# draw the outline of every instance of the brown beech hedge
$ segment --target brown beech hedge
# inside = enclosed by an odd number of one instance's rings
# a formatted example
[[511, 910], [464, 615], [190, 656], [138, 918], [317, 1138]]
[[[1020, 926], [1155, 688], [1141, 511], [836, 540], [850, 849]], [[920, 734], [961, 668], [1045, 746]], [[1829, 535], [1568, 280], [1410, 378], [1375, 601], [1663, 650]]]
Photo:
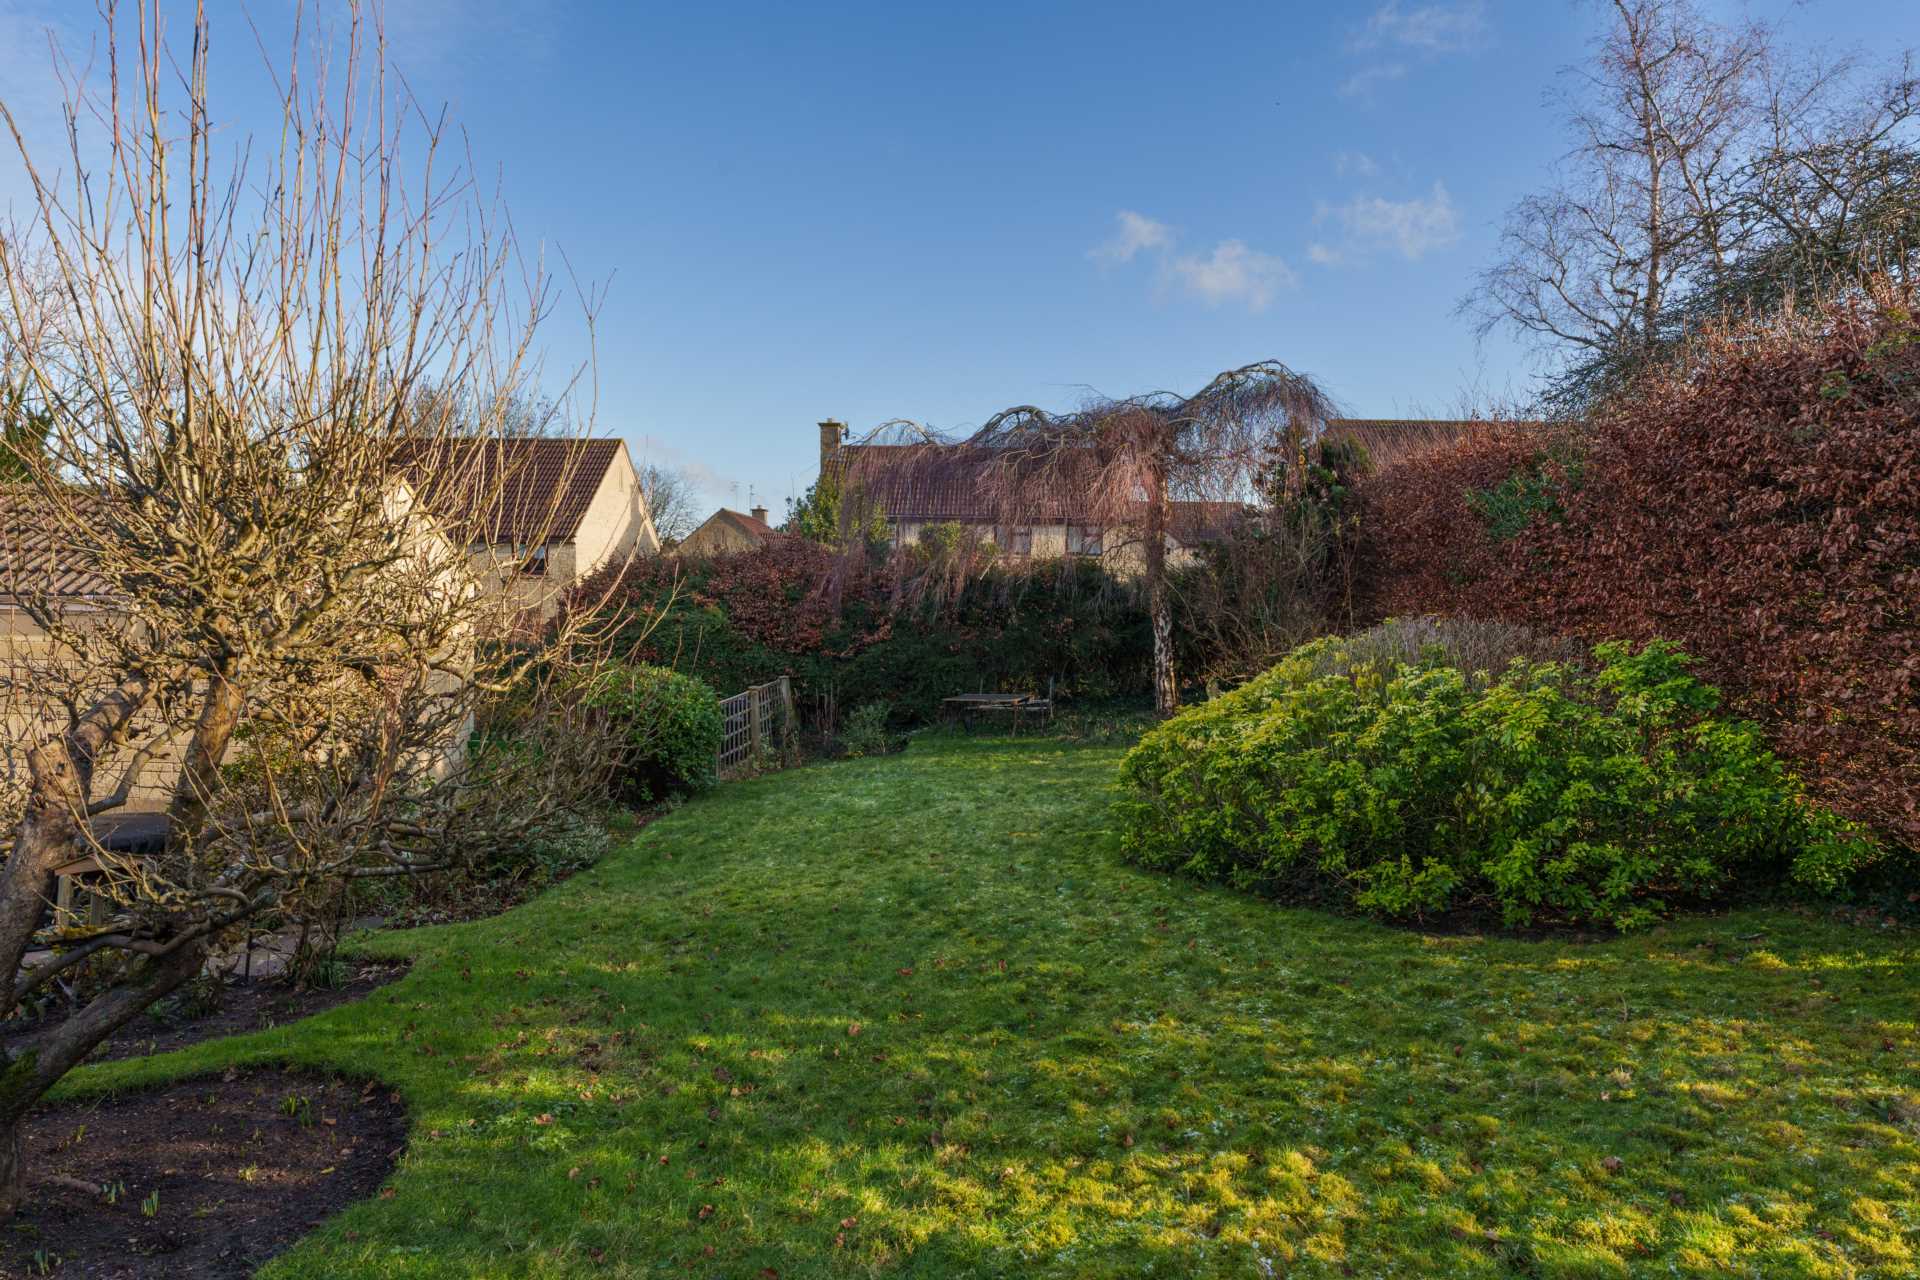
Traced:
[[1589, 641], [1669, 639], [1699, 659], [1699, 674], [1727, 691], [1736, 710], [1765, 724], [1777, 750], [1796, 764], [1816, 798], [1912, 850], [1920, 847], [1920, 328], [1907, 305], [1879, 302], [1834, 306], [1816, 315], [1729, 331], [1701, 342], [1685, 363], [1656, 374], [1564, 432], [1499, 427], [1421, 462], [1386, 470], [1361, 486], [1371, 611], [1378, 615], [1446, 613], [1512, 620]]

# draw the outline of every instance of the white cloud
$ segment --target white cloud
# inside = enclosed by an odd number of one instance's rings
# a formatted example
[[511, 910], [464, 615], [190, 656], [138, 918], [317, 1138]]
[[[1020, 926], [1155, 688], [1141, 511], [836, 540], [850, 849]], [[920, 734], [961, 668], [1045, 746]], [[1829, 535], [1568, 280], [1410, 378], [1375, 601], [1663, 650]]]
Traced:
[[1309, 245], [1307, 253], [1309, 261], [1317, 265], [1326, 266], [1340, 265], [1345, 259], [1345, 255], [1339, 250], [1323, 243], [1316, 242]]
[[1297, 285], [1297, 275], [1283, 259], [1251, 248], [1237, 238], [1219, 242], [1207, 256], [1183, 255], [1172, 258], [1167, 265], [1169, 275], [1191, 294], [1214, 306], [1231, 301], [1243, 302], [1252, 311], [1262, 310], [1270, 304], [1276, 291]]
[[1366, 178], [1377, 176], [1380, 171], [1377, 162], [1370, 156], [1362, 152], [1340, 151], [1334, 156], [1334, 167], [1336, 176]]
[[1088, 252], [1090, 258], [1105, 263], [1130, 263], [1144, 253], [1158, 262], [1158, 281], [1161, 291], [1176, 290], [1215, 306], [1235, 301], [1256, 312], [1268, 307], [1279, 289], [1294, 287], [1299, 279], [1284, 258], [1252, 248], [1239, 239], [1222, 239], [1207, 253], [1176, 253], [1178, 235], [1168, 224], [1129, 209], [1117, 213], [1115, 234]]
[[1454, 3], [1431, 3], [1409, 8], [1399, 0], [1388, 0], [1369, 19], [1364, 30], [1354, 43], [1361, 48], [1393, 45], [1435, 53], [1461, 52], [1479, 47], [1486, 40], [1487, 24], [1484, 0], [1460, 0]]
[[1116, 230], [1108, 240], [1089, 251], [1089, 256], [1097, 260], [1113, 263], [1129, 263], [1143, 251], [1164, 251], [1172, 246], [1175, 237], [1172, 229], [1163, 223], [1132, 210], [1121, 210], [1116, 215]]
[[1403, 78], [1407, 72], [1406, 65], [1399, 63], [1387, 63], [1364, 68], [1350, 76], [1337, 89], [1341, 97], [1360, 98], [1370, 97], [1375, 90], [1382, 85]]
[[[1429, 195], [1398, 202], [1378, 197], [1357, 197], [1343, 205], [1322, 211], [1322, 216], [1333, 215], [1344, 228], [1351, 243], [1360, 247], [1389, 247], [1411, 262], [1457, 242], [1461, 236], [1459, 214], [1444, 183], [1436, 181]], [[1310, 254], [1317, 263], [1332, 264], [1345, 256], [1328, 249], [1324, 257]]]
[[679, 470], [685, 473], [695, 488], [716, 503], [738, 502], [741, 488], [739, 481], [716, 470], [685, 449], [650, 434], [639, 436], [631, 452], [636, 467], [642, 469], [651, 464]]

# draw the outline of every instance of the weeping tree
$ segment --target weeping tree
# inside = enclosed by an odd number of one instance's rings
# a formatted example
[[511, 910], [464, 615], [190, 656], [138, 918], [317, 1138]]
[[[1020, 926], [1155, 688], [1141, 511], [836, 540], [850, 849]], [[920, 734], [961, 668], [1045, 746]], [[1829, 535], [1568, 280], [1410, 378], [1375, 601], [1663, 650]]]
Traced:
[[886, 424], [866, 446], [844, 451], [837, 478], [843, 492], [841, 522], [870, 521], [873, 508], [894, 506], [908, 494], [917, 507], [992, 529], [1005, 551], [1013, 531], [1044, 525], [1078, 526], [1110, 565], [1137, 574], [1152, 624], [1154, 702], [1159, 715], [1171, 715], [1179, 701], [1168, 555], [1171, 544], [1196, 535], [1189, 525], [1268, 507], [1276, 494], [1304, 481], [1309, 451], [1333, 413], [1329, 399], [1311, 379], [1273, 360], [1221, 373], [1195, 394], [1156, 393], [1124, 399], [1095, 399], [1068, 413], [1021, 405], [998, 413], [967, 438], [951, 442], [911, 423]]
[[[0, 341], [13, 404], [34, 418], [38, 448], [12, 450], [0, 514], [0, 855], [0, 1013], [30, 1009], [64, 986], [78, 1006], [30, 1027], [0, 1053], [0, 1214], [22, 1196], [21, 1124], [30, 1107], [109, 1034], [193, 977], [248, 928], [295, 914], [354, 880], [447, 871], [511, 846], [598, 793], [615, 753], [577, 702], [569, 659], [591, 664], [594, 646], [567, 614], [537, 633], [513, 629], [497, 563], [468, 551], [508, 521], [525, 543], [543, 542], [542, 486], [517, 484], [515, 441], [551, 286], [517, 254], [500, 215], [464, 177], [436, 163], [444, 131], [387, 77], [374, 17], [350, 3], [343, 28], [322, 37], [295, 29], [291, 59], [274, 69], [282, 113], [260, 148], [217, 138], [208, 83], [209, 24], [203, 10], [170, 34], [154, 1], [102, 7], [94, 79], [72, 76], [66, 151], [51, 159], [35, 150], [7, 103], [0, 110], [31, 186], [30, 213], [0, 233]], [[80, 919], [49, 911], [58, 870], [81, 872], [100, 909]], [[135, 853], [108, 835], [117, 811], [151, 809], [159, 842]]]

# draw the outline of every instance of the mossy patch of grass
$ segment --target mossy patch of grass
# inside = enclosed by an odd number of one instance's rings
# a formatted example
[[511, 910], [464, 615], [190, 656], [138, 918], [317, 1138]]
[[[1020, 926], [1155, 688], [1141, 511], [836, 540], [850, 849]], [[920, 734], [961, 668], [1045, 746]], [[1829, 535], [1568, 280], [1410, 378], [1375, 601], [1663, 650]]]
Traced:
[[1774, 909], [1682, 922], [1599, 943], [1427, 935], [1272, 905], [1122, 866], [1106, 816], [1120, 750], [1037, 739], [926, 738], [899, 756], [808, 768], [727, 786], [653, 824], [600, 864], [505, 917], [370, 938], [365, 951], [413, 959], [404, 981], [298, 1025], [80, 1073], [68, 1090], [115, 1089], [253, 1062], [290, 1062], [380, 1078], [411, 1105], [414, 1134], [388, 1194], [354, 1207], [262, 1272], [263, 1278], [677, 1276], [1682, 1276], [1851, 1277], [1920, 1275], [1920, 961], [1911, 934], [1862, 931]]

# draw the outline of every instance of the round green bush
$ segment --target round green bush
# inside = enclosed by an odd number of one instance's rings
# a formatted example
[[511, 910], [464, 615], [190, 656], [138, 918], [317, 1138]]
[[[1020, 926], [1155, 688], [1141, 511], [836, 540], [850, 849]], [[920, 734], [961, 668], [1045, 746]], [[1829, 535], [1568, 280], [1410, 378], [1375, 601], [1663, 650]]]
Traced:
[[1687, 674], [1688, 658], [1669, 644], [1601, 645], [1587, 664], [1516, 657], [1496, 672], [1456, 666], [1458, 647], [1431, 643], [1418, 653], [1372, 634], [1309, 643], [1248, 685], [1172, 718], [1146, 735], [1124, 761], [1120, 809], [1125, 854], [1137, 862], [1291, 900], [1346, 906], [1393, 918], [1494, 910], [1508, 927], [1557, 920], [1631, 928], [1657, 917], [1672, 899], [1703, 900], [1732, 889], [1787, 880], [1828, 890], [1875, 851], [1870, 839], [1812, 805], [1752, 724], [1713, 715], [1719, 693]]
[[707, 683], [666, 668], [642, 665], [616, 665], [597, 674], [590, 683], [583, 703], [610, 716], [626, 746], [616, 782], [625, 797], [639, 804], [706, 789], [717, 781], [717, 756], [725, 733], [718, 698]]

